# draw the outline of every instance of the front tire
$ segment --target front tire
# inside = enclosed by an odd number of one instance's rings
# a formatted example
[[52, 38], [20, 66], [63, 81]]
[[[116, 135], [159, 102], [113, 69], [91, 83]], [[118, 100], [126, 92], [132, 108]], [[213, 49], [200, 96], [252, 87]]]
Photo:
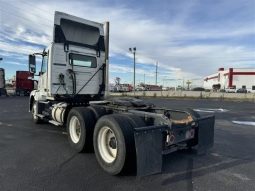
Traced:
[[36, 114], [37, 109], [38, 105], [36, 101], [33, 101], [32, 108], [31, 110], [33, 122], [36, 124], [42, 123], [42, 119], [39, 118]]
[[91, 110], [87, 108], [73, 108], [69, 113], [67, 119], [67, 127], [68, 139], [71, 146], [72, 147], [78, 152], [92, 152], [93, 150], [93, 132], [96, 120], [95, 119], [93, 114]]

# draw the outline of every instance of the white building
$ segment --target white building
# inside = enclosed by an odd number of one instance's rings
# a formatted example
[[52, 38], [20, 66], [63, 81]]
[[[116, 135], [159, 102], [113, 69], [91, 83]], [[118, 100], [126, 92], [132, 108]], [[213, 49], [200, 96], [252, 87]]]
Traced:
[[255, 69], [253, 68], [230, 68], [226, 70], [223, 69], [225, 68], [219, 68], [218, 72], [214, 74], [205, 77], [204, 82], [204, 88], [207, 89], [220, 89], [233, 88], [237, 89], [242, 88], [246, 88], [248, 91], [255, 92]]

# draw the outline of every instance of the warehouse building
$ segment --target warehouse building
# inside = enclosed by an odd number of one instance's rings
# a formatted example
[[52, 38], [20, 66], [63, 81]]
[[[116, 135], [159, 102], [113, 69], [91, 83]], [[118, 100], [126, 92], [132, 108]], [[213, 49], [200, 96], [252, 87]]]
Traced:
[[208, 76], [204, 78], [204, 88], [207, 89], [216, 89], [216, 90], [229, 88], [238, 89], [242, 88], [246, 89], [250, 92], [255, 92], [255, 69], [247, 68], [230, 68], [226, 70], [223, 68], [219, 68], [218, 72], [214, 74]]

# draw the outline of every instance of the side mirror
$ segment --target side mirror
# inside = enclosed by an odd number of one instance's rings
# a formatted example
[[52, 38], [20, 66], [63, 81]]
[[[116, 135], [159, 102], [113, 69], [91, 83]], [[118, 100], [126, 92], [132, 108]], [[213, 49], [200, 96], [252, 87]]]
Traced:
[[35, 55], [29, 55], [29, 72], [34, 74], [35, 72], [36, 74], [36, 59]]

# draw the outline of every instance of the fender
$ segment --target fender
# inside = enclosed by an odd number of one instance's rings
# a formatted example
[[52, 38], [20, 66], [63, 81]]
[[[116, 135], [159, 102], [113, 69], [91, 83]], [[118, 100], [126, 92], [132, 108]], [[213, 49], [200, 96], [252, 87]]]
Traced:
[[35, 100], [37, 99], [35, 99], [36, 95], [35, 97], [37, 90], [32, 90], [34, 91], [31, 91], [29, 99], [29, 111], [30, 113], [32, 109], [32, 105], [34, 101]]
[[42, 92], [39, 90], [34, 90], [30, 93], [29, 104], [29, 112], [31, 112], [32, 106], [34, 101], [38, 101], [42, 100], [40, 101], [46, 100], [46, 92]]

